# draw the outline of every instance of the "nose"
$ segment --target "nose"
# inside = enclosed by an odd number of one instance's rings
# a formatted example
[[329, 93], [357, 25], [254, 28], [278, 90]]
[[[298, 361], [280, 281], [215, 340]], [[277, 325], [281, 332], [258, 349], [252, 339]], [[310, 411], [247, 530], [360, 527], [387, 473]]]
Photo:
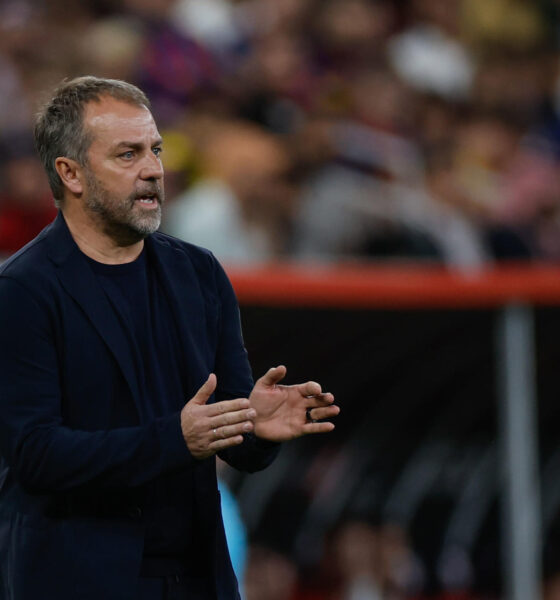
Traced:
[[162, 179], [164, 174], [163, 167], [161, 161], [154, 153], [150, 151], [143, 162], [142, 167], [139, 174], [140, 178], [144, 180], [158, 180]]

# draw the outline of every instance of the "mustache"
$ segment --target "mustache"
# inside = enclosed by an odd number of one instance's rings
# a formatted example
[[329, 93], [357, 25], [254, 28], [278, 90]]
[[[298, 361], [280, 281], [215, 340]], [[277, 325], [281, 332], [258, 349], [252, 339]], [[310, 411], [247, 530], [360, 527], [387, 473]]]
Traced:
[[164, 200], [164, 192], [162, 186], [158, 182], [154, 182], [142, 186], [137, 188], [131, 196], [131, 200], [135, 200], [139, 198], [148, 196], [152, 196], [156, 198], [161, 205]]

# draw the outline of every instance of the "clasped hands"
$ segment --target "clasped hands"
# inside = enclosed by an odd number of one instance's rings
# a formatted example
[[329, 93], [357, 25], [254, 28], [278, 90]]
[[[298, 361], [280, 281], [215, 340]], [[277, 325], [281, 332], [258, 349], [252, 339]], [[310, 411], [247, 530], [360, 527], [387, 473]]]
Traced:
[[271, 369], [257, 381], [249, 397], [230, 400], [207, 404], [217, 385], [216, 375], [211, 374], [196, 394], [184, 407], [181, 412], [181, 425], [183, 436], [192, 455], [198, 459], [204, 459], [219, 451], [243, 443], [243, 434], [253, 432], [258, 438], [275, 442], [287, 441], [307, 434], [331, 432], [334, 428], [334, 424], [325, 420], [336, 416], [340, 410], [334, 403], [334, 396], [329, 393], [323, 393], [319, 384], [311, 381], [301, 384], [288, 386], [277, 384], [286, 376], [286, 367], [278, 366]]

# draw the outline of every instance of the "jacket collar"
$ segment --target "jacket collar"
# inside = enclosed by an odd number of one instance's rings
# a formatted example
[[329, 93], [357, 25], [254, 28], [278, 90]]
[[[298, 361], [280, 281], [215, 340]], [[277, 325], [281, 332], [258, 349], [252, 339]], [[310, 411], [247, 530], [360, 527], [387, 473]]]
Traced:
[[129, 387], [138, 411], [142, 418], [141, 404], [132, 351], [124, 330], [103, 290], [97, 280], [91, 266], [73, 239], [61, 212], [60, 211], [47, 234], [48, 253], [57, 268], [57, 275], [63, 287], [81, 308], [109, 349], [117, 362]]
[[200, 285], [200, 278], [188, 254], [180, 247], [172, 243], [164, 236], [155, 234], [146, 238], [146, 249], [150, 263], [154, 268], [167, 297], [174, 321], [177, 327], [181, 352], [181, 364], [186, 380], [187, 389], [194, 393], [204, 382], [208, 374], [207, 361], [213, 358], [208, 355], [207, 314], [206, 315], [208, 301], [205, 297]]
[[[177, 327], [181, 352], [181, 364], [186, 381], [186, 389], [196, 391], [204, 382], [208, 374], [207, 362], [213, 360], [206, 330], [207, 324], [207, 306], [208, 302], [200, 286], [200, 278], [187, 253], [181, 248], [173, 244], [164, 236], [154, 234], [146, 238], [145, 242], [149, 260], [155, 269], [168, 300]], [[60, 212], [47, 233], [48, 253], [57, 268], [57, 274], [62, 285], [79, 305], [104, 341], [118, 363], [130, 389], [139, 413], [143, 418], [138, 385], [133, 350], [123, 327], [99, 283], [90, 265], [72, 237], [63, 216]]]

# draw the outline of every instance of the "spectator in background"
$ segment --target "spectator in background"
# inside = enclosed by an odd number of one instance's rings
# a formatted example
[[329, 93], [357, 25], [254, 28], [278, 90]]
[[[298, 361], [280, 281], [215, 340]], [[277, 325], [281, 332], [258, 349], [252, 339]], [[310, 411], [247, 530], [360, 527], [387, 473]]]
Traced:
[[133, 79], [138, 69], [139, 56], [143, 45], [143, 39], [140, 29], [131, 21], [122, 17], [111, 17], [96, 21], [88, 30], [81, 41], [80, 50], [83, 55], [84, 68], [87, 72], [96, 73], [100, 76], [117, 79], [126, 80]]
[[114, 8], [127, 23], [126, 27], [130, 28], [140, 36], [140, 43], [132, 38], [131, 43], [138, 45], [133, 78], [138, 85], [145, 89], [152, 99], [154, 114], [162, 125], [167, 126], [179, 119], [188, 105], [199, 95], [209, 91], [219, 84], [220, 71], [211, 51], [177, 27], [173, 21], [173, 10], [177, 4], [176, 0], [127, 0], [123, 3], [115, 3]]
[[12, 59], [21, 77], [23, 97], [17, 101], [26, 103], [29, 109], [28, 121], [24, 124], [26, 128], [31, 128], [31, 123], [37, 99], [41, 100], [45, 90], [51, 87], [63, 78], [77, 75], [82, 70], [82, 56], [79, 50], [80, 41], [95, 20], [87, 2], [68, 3], [64, 0], [52, 0], [47, 3], [22, 0], [17, 0], [8, 4], [14, 6], [20, 20], [8, 43]]
[[524, 48], [530, 48], [541, 42], [548, 33], [548, 27], [545, 21], [545, 14], [541, 6], [531, 0], [470, 0], [460, 3], [461, 28], [465, 37], [465, 41], [471, 46], [478, 49], [482, 47], [493, 46]]
[[313, 21], [313, 30], [317, 52], [317, 61], [324, 71], [344, 77], [347, 69], [353, 70], [357, 68], [371, 66], [383, 55], [386, 43], [395, 26], [395, 10], [394, 3], [388, 0], [327, 0], [317, 6], [318, 13]]
[[474, 79], [470, 104], [476, 109], [500, 111], [514, 117], [516, 121], [526, 129], [530, 128], [531, 124], [540, 122], [542, 108], [550, 92], [550, 82], [553, 78], [550, 68], [550, 58], [547, 50], [543, 48], [522, 49], [501, 46], [487, 48], [481, 51], [483, 58], [479, 63]]
[[285, 252], [287, 227], [290, 215], [292, 190], [288, 177], [290, 166], [289, 156], [281, 143], [269, 134], [252, 125], [244, 123], [226, 123], [217, 126], [203, 143], [201, 154], [203, 173], [201, 178], [169, 207], [164, 227], [165, 231], [180, 238], [210, 248], [224, 263], [253, 264], [278, 258]]
[[324, 566], [323, 579], [325, 583], [323, 597], [329, 600], [403, 600], [417, 597], [423, 584], [423, 569], [412, 549], [406, 533], [396, 524], [374, 524], [366, 517], [357, 516], [344, 519], [333, 531]]
[[[354, 71], [347, 75], [348, 87], [346, 101], [348, 109], [342, 118], [334, 116], [323, 120], [322, 136], [330, 151], [309, 175], [298, 203], [295, 227], [295, 250], [297, 258], [327, 261], [348, 259], [352, 257], [401, 258], [409, 257], [434, 259], [440, 256], [431, 235], [407, 216], [409, 207], [418, 212], [409, 187], [421, 185], [422, 159], [417, 144], [409, 135], [411, 91], [398, 80], [389, 65], [382, 62]], [[376, 97], [377, 102], [367, 102], [369, 97]]]
[[296, 564], [286, 555], [266, 546], [253, 545], [250, 551], [245, 583], [246, 600], [296, 600], [296, 594], [298, 573]]
[[560, 171], [557, 163], [549, 157], [534, 152], [524, 151], [516, 156], [506, 177], [504, 185], [504, 199], [498, 217], [502, 222], [519, 231], [533, 255], [541, 259], [559, 261], [560, 257]]
[[0, 139], [0, 149], [2, 158], [1, 169], [3, 186], [0, 195], [0, 261], [12, 254], [40, 232], [56, 215], [56, 210], [52, 201], [48, 184], [33, 146], [31, 135], [27, 132], [12, 132], [10, 136]]
[[196, 39], [199, 43], [208, 48], [227, 61], [227, 53], [233, 52], [238, 44], [242, 43], [242, 33], [238, 23], [237, 15], [233, 4], [227, 0], [180, 0], [171, 7], [171, 15], [179, 30], [188, 37]]
[[340, 578], [339, 591], [331, 596], [340, 600], [384, 600], [383, 585], [380, 562], [378, 533], [374, 527], [365, 521], [354, 520], [343, 523], [334, 536], [333, 547], [335, 566]]
[[15, 52], [16, 40], [21, 35], [26, 19], [26, 14], [22, 14], [11, 5], [2, 5], [0, 9], [0, 133], [10, 129], [18, 130], [29, 125], [31, 109], [24, 93], [23, 74], [16, 61]]
[[405, 81], [420, 91], [431, 92], [450, 99], [465, 99], [469, 95], [474, 69], [474, 61], [468, 47], [463, 44], [460, 38], [460, 14], [461, 4], [460, 0], [412, 0], [410, 12], [413, 21], [403, 31], [392, 37], [388, 44], [389, 56], [396, 71]]
[[543, 600], [560, 600], [560, 575], [556, 575], [545, 582]]
[[240, 114], [247, 119], [260, 124], [271, 132], [279, 134], [290, 134], [297, 130], [306, 119], [306, 113], [311, 107], [315, 93], [315, 86], [319, 84], [318, 74], [314, 70], [309, 46], [300, 36], [289, 32], [278, 31], [255, 41], [251, 57], [240, 70], [239, 94], [240, 98], [239, 107]]

